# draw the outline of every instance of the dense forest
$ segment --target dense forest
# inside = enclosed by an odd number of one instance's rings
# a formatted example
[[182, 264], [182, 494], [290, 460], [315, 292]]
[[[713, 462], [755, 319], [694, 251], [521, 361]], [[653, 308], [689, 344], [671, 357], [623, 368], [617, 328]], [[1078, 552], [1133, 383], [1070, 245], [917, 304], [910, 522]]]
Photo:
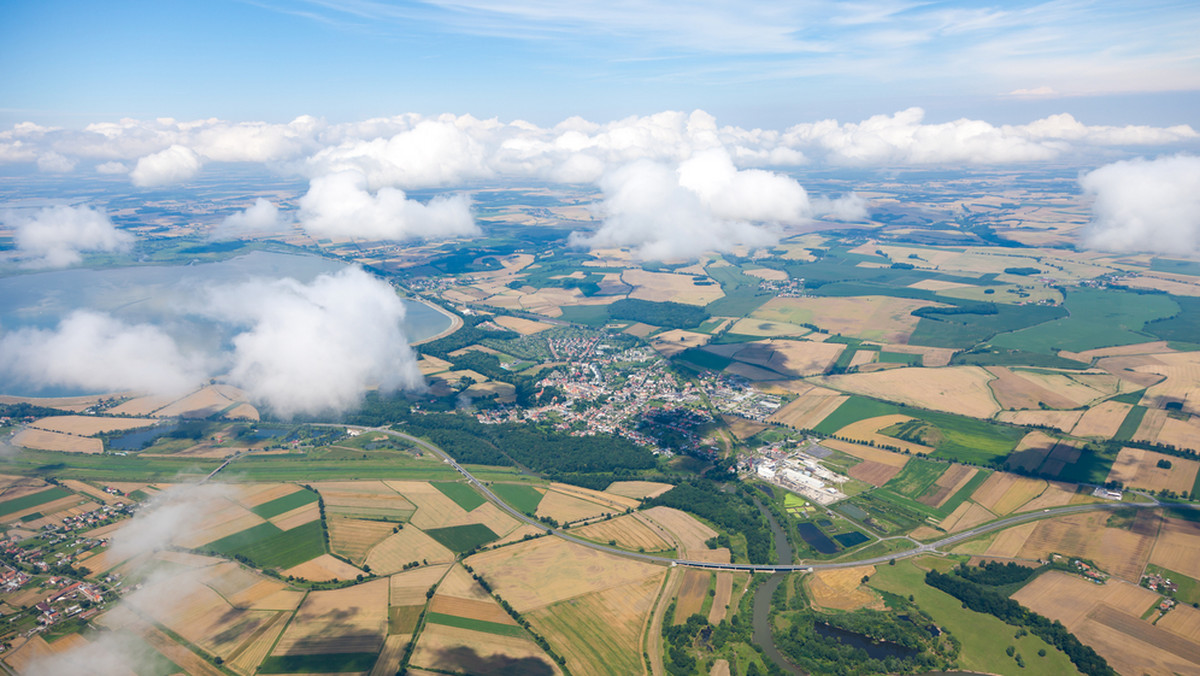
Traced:
[[701, 307], [673, 302], [654, 302], [636, 299], [621, 299], [608, 306], [609, 316], [613, 318], [640, 322], [664, 327], [686, 329], [696, 327], [710, 317], [709, 313]]

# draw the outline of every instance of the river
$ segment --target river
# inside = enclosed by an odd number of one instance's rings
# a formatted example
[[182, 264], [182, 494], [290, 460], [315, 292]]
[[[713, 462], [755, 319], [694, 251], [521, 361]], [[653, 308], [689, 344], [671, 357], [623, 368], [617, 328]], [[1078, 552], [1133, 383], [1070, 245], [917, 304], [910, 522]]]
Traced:
[[[789, 673], [799, 676], [806, 676], [806, 672], [791, 664], [776, 648], [771, 631], [771, 599], [779, 585], [788, 577], [789, 573], [775, 573], [762, 585], [757, 589], [754, 598], [752, 619], [753, 641], [761, 647], [768, 658]], [[770, 511], [765, 508], [757, 498], [753, 498], [754, 503], [766, 519], [773, 536], [778, 564], [793, 564], [793, 551], [786, 533]]]

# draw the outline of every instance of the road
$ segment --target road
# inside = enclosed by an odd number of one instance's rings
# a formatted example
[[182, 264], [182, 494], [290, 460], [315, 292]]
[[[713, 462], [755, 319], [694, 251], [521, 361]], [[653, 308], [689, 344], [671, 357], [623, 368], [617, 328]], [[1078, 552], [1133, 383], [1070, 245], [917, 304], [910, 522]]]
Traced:
[[936, 551], [944, 547], [993, 531], [1036, 520], [1094, 510], [1172, 506], [1197, 510], [1200, 506], [1184, 503], [1166, 503], [1153, 499], [1142, 502], [1109, 502], [1055, 507], [1009, 517], [978, 526], [929, 543], [918, 543], [914, 549], [853, 561], [782, 564], [728, 564], [697, 561], [633, 552], [579, 538], [559, 529], [551, 528], [513, 508], [493, 493], [486, 484], [478, 480], [442, 449], [419, 438], [385, 427], [367, 427], [350, 425], [320, 424], [316, 426], [337, 427], [383, 433], [403, 439], [443, 459], [490, 501], [515, 518], [559, 538], [599, 551], [656, 564], [697, 568], [768, 573], [822, 570], [881, 564], [900, 559]]

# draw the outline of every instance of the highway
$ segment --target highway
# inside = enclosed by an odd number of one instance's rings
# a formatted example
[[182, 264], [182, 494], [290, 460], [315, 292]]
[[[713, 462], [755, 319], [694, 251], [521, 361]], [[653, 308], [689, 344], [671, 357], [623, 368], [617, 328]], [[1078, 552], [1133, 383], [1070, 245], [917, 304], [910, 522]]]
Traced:
[[385, 433], [405, 440], [443, 459], [490, 501], [515, 518], [549, 534], [592, 549], [624, 557], [662, 565], [710, 569], [767, 573], [824, 570], [886, 563], [893, 559], [900, 559], [936, 551], [942, 548], [989, 532], [1040, 519], [1095, 510], [1133, 508], [1149, 508], [1167, 506], [1196, 509], [1200, 506], [1186, 503], [1165, 503], [1153, 499], [1142, 502], [1110, 502], [1054, 507], [993, 521], [929, 543], [920, 543], [910, 539], [917, 547], [886, 555], [851, 561], [786, 564], [732, 564], [697, 561], [633, 552], [579, 538], [559, 529], [553, 528], [516, 510], [493, 493], [487, 485], [477, 479], [442, 449], [419, 438], [385, 427], [368, 427], [349, 425], [321, 424], [320, 426], [335, 427]]

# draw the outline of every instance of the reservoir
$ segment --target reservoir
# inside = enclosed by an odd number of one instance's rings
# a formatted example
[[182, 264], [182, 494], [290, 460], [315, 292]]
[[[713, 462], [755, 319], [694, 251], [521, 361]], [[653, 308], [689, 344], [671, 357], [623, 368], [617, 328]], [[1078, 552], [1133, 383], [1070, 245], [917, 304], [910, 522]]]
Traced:
[[[174, 265], [147, 265], [107, 268], [75, 268], [0, 277], [0, 335], [22, 328], [51, 329], [74, 311], [85, 310], [108, 314], [128, 324], [152, 324], [169, 334], [181, 347], [212, 351], [228, 344], [231, 329], [189, 309], [203, 302], [207, 287], [242, 283], [254, 279], [292, 279], [308, 284], [321, 275], [335, 273], [349, 266], [314, 255], [255, 251], [228, 260]], [[422, 342], [452, 328], [454, 320], [450, 315], [416, 300], [402, 299], [406, 311], [403, 328], [409, 343]], [[53, 388], [31, 390], [29, 385], [6, 382], [0, 373], [0, 393], [24, 396], [64, 396], [90, 393]]]

